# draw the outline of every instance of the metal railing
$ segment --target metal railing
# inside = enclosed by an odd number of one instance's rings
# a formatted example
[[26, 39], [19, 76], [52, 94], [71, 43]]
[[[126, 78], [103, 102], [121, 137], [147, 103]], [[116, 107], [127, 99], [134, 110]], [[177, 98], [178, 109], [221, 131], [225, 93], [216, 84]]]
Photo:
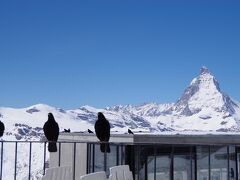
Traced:
[[[46, 151], [47, 142], [33, 141], [0, 141], [0, 152], [1, 156], [0, 163], [0, 180], [4, 179], [4, 177], [9, 176], [13, 177], [14, 180], [17, 180], [17, 176], [20, 169], [21, 168], [27, 169], [27, 172], [23, 172], [26, 176], [28, 180], [30, 180], [32, 176], [32, 167], [33, 161], [36, 161], [36, 159], [33, 159], [33, 145], [38, 145], [38, 148], [40, 144], [44, 147], [40, 150], [42, 151], [43, 159], [41, 165], [42, 163], [42, 175], [46, 174], [45, 173], [46, 166], [47, 160], [46, 161], [47, 155], [47, 149]], [[24, 161], [24, 166], [19, 166], [18, 163]], [[24, 145], [24, 149], [23, 147], [22, 145]], [[21, 152], [18, 151], [21, 150]], [[7, 167], [4, 166], [7, 165]], [[39, 148], [38, 151], [39, 153]], [[6, 172], [3, 171], [5, 170]]]
[[[190, 175], [192, 179], [197, 179], [197, 175], [198, 169], [197, 165], [198, 161], [198, 147], [203, 147], [207, 150], [203, 156], [207, 156], [209, 166], [208, 167], [208, 178], [211, 178], [211, 161], [210, 157], [215, 157], [211, 147], [225, 147], [226, 152], [220, 152], [217, 158], [221, 158], [226, 161], [227, 179], [231, 179], [230, 165], [229, 163], [231, 159], [235, 164], [233, 168], [235, 172], [234, 179], [238, 179], [239, 169], [239, 164], [240, 150], [239, 145], [195, 145], [178, 145], [143, 143], [110, 143], [111, 149], [111, 153], [100, 153], [99, 142], [80, 141], [76, 142], [65, 142], [61, 141], [57, 142], [58, 146], [58, 150], [55, 154], [56, 160], [55, 165], [60, 166], [65, 165], [64, 158], [66, 147], [69, 147], [72, 151], [70, 155], [73, 158], [69, 160], [72, 166], [73, 176], [72, 180], [75, 180], [78, 169], [77, 162], [79, 161], [78, 157], [79, 145], [86, 144], [86, 164], [85, 173], [97, 172], [99, 169], [107, 171], [110, 166], [116, 165], [129, 164], [131, 169], [135, 176], [135, 180], [148, 179], [148, 170], [149, 162], [152, 162], [153, 169], [149, 169], [153, 172], [153, 179], [156, 180], [157, 170], [157, 158], [162, 155], [166, 155], [169, 156], [169, 179], [174, 180], [174, 163], [175, 157], [181, 153], [185, 155], [187, 152], [191, 168], [189, 177]], [[45, 175], [46, 168], [49, 167], [48, 161], [49, 155], [47, 148], [47, 142], [37, 141], [0, 141], [0, 152], [1, 156], [0, 161], [0, 180], [4, 180], [4, 177], [10, 173], [14, 180], [22, 180], [19, 175], [24, 175], [24, 179], [30, 180], [34, 178], [33, 176], [38, 175], [39, 177]], [[7, 163], [11, 161], [12, 165], [10, 167]], [[168, 148], [166, 152], [162, 151], [166, 147]], [[184, 152], [184, 148], [188, 149], [188, 151]], [[102, 167], [96, 166], [101, 163]], [[25, 163], [20, 163], [23, 159]], [[38, 169], [33, 169], [36, 165]], [[41, 156], [41, 158], [37, 159], [35, 158]], [[141, 172], [144, 175], [140, 175]], [[37, 172], [33, 171], [37, 170]]]
[[[41, 177], [45, 175], [46, 170], [49, 166], [49, 162], [48, 159], [50, 155], [47, 148], [48, 141], [0, 141], [0, 180], [4, 180], [4, 178], [16, 180], [21, 179], [24, 175], [24, 178], [29, 180], [34, 179], [33, 175], [37, 175]], [[87, 143], [95, 144], [99, 144], [99, 142], [84, 142], [86, 141], [78, 142], [71, 142], [59, 141], [55, 143], [57, 143], [58, 147], [58, 152], [54, 153], [57, 158], [58, 163], [54, 165], [61, 167], [62, 163], [61, 161], [62, 157], [62, 150], [63, 144], [69, 144], [73, 145], [73, 161], [72, 165], [73, 175], [73, 179], [75, 179], [76, 163], [77, 145], [82, 144], [89, 144]], [[37, 169], [33, 170], [34, 161], [38, 161]], [[36, 157], [33, 157], [34, 154], [39, 154], [43, 157], [37, 160]], [[23, 161], [24, 167], [18, 164]], [[88, 165], [86, 165], [86, 172], [88, 171], [87, 168]], [[33, 146], [36, 146], [35, 152]], [[37, 173], [33, 173], [34, 171], [38, 171]], [[20, 173], [21, 173], [21, 177], [18, 177]], [[106, 158], [106, 153], [104, 158]], [[20, 169], [24, 169], [24, 171]], [[11, 165], [8, 164], [11, 163]]]

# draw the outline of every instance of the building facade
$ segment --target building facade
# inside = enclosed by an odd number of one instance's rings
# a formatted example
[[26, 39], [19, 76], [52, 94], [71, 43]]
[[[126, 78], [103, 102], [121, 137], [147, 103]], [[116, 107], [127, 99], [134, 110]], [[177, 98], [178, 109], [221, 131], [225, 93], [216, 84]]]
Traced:
[[131, 135], [115, 134], [111, 135], [110, 143], [111, 153], [101, 153], [99, 143], [94, 134], [76, 133], [64, 133], [60, 135], [59, 153], [51, 153], [50, 160], [50, 166], [61, 166], [68, 165], [73, 167], [74, 177], [75, 180], [83, 174], [105, 170], [109, 174], [109, 167], [124, 164], [128, 164], [134, 176], [135, 180], [239, 180], [240, 170], [240, 135], [160, 135], [138, 134]]

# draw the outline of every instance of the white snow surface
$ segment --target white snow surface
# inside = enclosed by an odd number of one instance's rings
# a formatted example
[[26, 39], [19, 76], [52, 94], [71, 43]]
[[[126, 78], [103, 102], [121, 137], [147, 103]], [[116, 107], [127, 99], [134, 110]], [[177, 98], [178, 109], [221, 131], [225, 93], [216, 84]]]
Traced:
[[[146, 103], [142, 105], [121, 105], [99, 109], [89, 106], [83, 106], [77, 109], [71, 110], [66, 110], [54, 107], [44, 104], [38, 104], [26, 108], [18, 109], [3, 107], [0, 108], [0, 119], [5, 125], [5, 133], [1, 140], [9, 141], [14, 140], [25, 141], [34, 140], [41, 141], [43, 137], [42, 127], [47, 119], [49, 111], [53, 114], [60, 127], [60, 131], [70, 128], [72, 132], [87, 131], [88, 128], [94, 131], [94, 124], [97, 118], [97, 113], [102, 112], [110, 122], [111, 126], [111, 132], [126, 133], [129, 127], [134, 133], [177, 134], [219, 134], [228, 133], [232, 134], [239, 133], [240, 125], [240, 103], [232, 99], [227, 95], [221, 91], [218, 82], [205, 66], [203, 67], [199, 76], [193, 79], [184, 92], [181, 98], [175, 103], [162, 104], [152, 103]], [[23, 144], [18, 146], [18, 169], [17, 174], [19, 179], [28, 179], [29, 144]], [[40, 179], [42, 173], [43, 157], [43, 144], [33, 144], [33, 150], [32, 179]], [[15, 144], [11, 143], [4, 147], [3, 177], [9, 177], [13, 176], [14, 163], [15, 155], [14, 157]]]

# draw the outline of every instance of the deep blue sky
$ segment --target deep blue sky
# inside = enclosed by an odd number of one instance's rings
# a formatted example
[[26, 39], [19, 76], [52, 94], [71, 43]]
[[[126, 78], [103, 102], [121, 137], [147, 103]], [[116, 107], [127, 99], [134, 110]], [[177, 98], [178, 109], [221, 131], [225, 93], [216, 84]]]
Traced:
[[194, 77], [198, 75], [201, 66], [206, 65], [219, 81], [222, 89], [234, 98], [240, 101], [240, 85], [239, 81], [240, 73], [240, 1], [203, 0], [199, 1], [191, 0], [187, 1], [159, 0], [154, 1], [124, 0], [64, 0], [0, 0], [0, 106], [24, 107], [39, 103], [45, 103], [50, 105], [69, 109], [79, 107], [86, 104], [97, 107], [111, 106], [117, 104], [139, 104], [153, 101], [158, 103], [175, 102], [181, 95], [186, 87]]

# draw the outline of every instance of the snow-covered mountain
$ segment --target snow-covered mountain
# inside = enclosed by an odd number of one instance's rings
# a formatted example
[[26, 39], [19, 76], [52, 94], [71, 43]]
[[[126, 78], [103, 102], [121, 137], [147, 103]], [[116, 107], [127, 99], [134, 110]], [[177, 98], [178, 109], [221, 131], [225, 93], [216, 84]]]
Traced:
[[[71, 110], [65, 110], [42, 104], [38, 104], [27, 108], [18, 109], [8, 108], [0, 108], [0, 120], [4, 122], [6, 127], [6, 133], [10, 133], [20, 140], [23, 136], [19, 134], [17, 124], [28, 126], [32, 128], [37, 128], [40, 132], [43, 125], [47, 118], [47, 113], [52, 112], [59, 124], [61, 131], [65, 128], [69, 128], [73, 131], [86, 131], [88, 128], [93, 130], [93, 126], [97, 117], [97, 113], [101, 110], [110, 122], [112, 131], [119, 131], [126, 132], [127, 129], [130, 128], [136, 131], [141, 130], [155, 133], [165, 131], [197, 130], [214, 131], [238, 131], [240, 123], [240, 104], [232, 99], [226, 94], [221, 91], [218, 81], [215, 78], [206, 67], [202, 67], [201, 70], [200, 75], [192, 80], [190, 84], [186, 89], [180, 99], [175, 103], [164, 104], [148, 103], [141, 105], [121, 105], [99, 109], [89, 106], [83, 106], [77, 109]], [[11, 137], [4, 136], [8, 139]]]
[[185, 129], [198, 130], [203, 130], [210, 131], [208, 130], [219, 131], [238, 131], [239, 127], [240, 114], [239, 113], [240, 108], [239, 103], [233, 100], [226, 94], [221, 91], [218, 81], [215, 78], [209, 71], [206, 67], [202, 67], [200, 75], [196, 78], [194, 78], [181, 97], [168, 112], [173, 116], [177, 116], [180, 120], [174, 123], [181, 128]]
[[[134, 132], [155, 133], [168, 133], [166, 132], [176, 133], [187, 132], [192, 133], [205, 132], [209, 133], [226, 132], [236, 133], [240, 132], [240, 103], [235, 101], [226, 94], [222, 92], [218, 82], [206, 67], [202, 67], [199, 77], [194, 78], [184, 92], [180, 99], [175, 103], [164, 104], [150, 103], [146, 103], [142, 105], [121, 105], [99, 109], [88, 106], [83, 106], [77, 109], [67, 110], [57, 108], [42, 104], [34, 105], [30, 107], [20, 109], [6, 108], [4, 107], [0, 108], [0, 119], [5, 125], [5, 133], [2, 140], [40, 140], [44, 137], [42, 129], [43, 125], [47, 119], [48, 112], [52, 112], [62, 131], [69, 128], [73, 131], [86, 131], [90, 129], [94, 131], [94, 125], [98, 112], [102, 112], [110, 122], [112, 132], [116, 131], [126, 133], [128, 128], [132, 129]], [[4, 157], [4, 163], [5, 173], [11, 173], [7, 171], [11, 168], [10, 159], [13, 159], [13, 153], [10, 153], [5, 147], [4, 152], [9, 155]], [[19, 170], [18, 174], [21, 179], [27, 178], [22, 169], [28, 165], [26, 158], [26, 162], [19, 162]], [[43, 159], [39, 151], [32, 155], [39, 159]], [[24, 154], [27, 147], [19, 148], [19, 152]], [[41, 170], [37, 168], [35, 174], [36, 180]], [[40, 167], [41, 162], [35, 162], [36, 167]]]

